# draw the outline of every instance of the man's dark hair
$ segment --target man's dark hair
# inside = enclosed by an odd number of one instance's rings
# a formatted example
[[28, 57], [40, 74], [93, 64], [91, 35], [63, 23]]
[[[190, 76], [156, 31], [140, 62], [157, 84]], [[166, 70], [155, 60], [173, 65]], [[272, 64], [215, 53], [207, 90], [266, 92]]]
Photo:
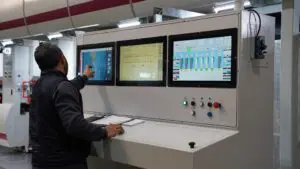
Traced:
[[61, 58], [63, 55], [63, 53], [60, 48], [56, 45], [55, 45], [48, 43], [40, 43], [40, 44], [37, 48], [34, 54], [35, 60], [41, 70], [42, 71], [46, 71], [54, 69], [58, 64], [60, 62]]

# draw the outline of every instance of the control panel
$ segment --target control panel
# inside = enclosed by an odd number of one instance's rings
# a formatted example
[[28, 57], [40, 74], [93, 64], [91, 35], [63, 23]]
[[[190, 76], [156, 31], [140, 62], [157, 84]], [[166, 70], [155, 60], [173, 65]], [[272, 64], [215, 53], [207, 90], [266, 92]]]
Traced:
[[188, 99], [190, 98], [186, 97], [182, 100], [181, 104], [183, 108], [188, 110], [192, 116], [197, 116], [198, 113], [206, 114], [208, 119], [210, 119], [214, 118], [215, 115], [218, 115], [225, 112], [225, 108], [223, 108], [222, 102], [216, 99], [214, 99], [210, 97], [206, 98], [202, 97], [199, 99], [194, 98]]
[[[84, 107], [88, 108], [87, 111], [102, 112], [109, 112], [113, 108], [115, 115], [125, 115], [145, 118], [158, 119], [167, 119], [173, 121], [179, 121], [202, 125], [212, 125], [235, 128], [237, 125], [237, 94], [236, 89], [226, 89], [204, 88], [165, 88], [143, 87], [106, 87], [99, 91], [96, 86], [92, 86], [84, 89], [83, 97], [89, 96], [94, 99], [90, 102], [84, 102]], [[103, 96], [109, 96], [108, 98]], [[112, 108], [107, 106], [112, 106]]]

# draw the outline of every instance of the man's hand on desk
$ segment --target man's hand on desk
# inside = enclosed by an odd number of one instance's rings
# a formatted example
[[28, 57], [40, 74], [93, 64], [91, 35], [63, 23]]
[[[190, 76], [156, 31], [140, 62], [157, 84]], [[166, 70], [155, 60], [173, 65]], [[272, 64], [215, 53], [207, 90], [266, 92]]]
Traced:
[[92, 68], [92, 66], [91, 65], [87, 65], [85, 69], [83, 74], [86, 76], [88, 77], [86, 78], [93, 78], [95, 73], [95, 72], [91, 70]]
[[121, 125], [113, 124], [109, 124], [111, 125], [106, 126], [106, 129], [108, 138], [111, 138], [124, 133], [124, 131]]

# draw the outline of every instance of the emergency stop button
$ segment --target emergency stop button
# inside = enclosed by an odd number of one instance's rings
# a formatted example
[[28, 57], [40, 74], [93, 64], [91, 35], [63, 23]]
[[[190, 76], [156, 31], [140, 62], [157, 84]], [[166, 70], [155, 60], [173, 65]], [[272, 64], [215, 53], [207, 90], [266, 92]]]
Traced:
[[221, 103], [217, 102], [213, 102], [215, 103], [213, 105], [215, 109], [220, 109], [222, 107]]

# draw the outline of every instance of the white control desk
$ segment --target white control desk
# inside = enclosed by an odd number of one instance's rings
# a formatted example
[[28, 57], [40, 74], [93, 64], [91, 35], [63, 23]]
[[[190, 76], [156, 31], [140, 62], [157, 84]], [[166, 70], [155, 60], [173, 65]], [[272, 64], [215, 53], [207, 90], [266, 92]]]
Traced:
[[[238, 132], [233, 130], [217, 129], [202, 127], [158, 122], [150, 121], [145, 121], [144, 123], [129, 127], [124, 126], [125, 131], [124, 135], [118, 136], [110, 141], [102, 142], [95, 142], [94, 145], [96, 150], [97, 156], [109, 160], [142, 168], [153, 169], [196, 169], [195, 162], [197, 154], [200, 150], [223, 140], [237, 134]], [[195, 148], [190, 148], [189, 143], [191, 142], [195, 142]]]

